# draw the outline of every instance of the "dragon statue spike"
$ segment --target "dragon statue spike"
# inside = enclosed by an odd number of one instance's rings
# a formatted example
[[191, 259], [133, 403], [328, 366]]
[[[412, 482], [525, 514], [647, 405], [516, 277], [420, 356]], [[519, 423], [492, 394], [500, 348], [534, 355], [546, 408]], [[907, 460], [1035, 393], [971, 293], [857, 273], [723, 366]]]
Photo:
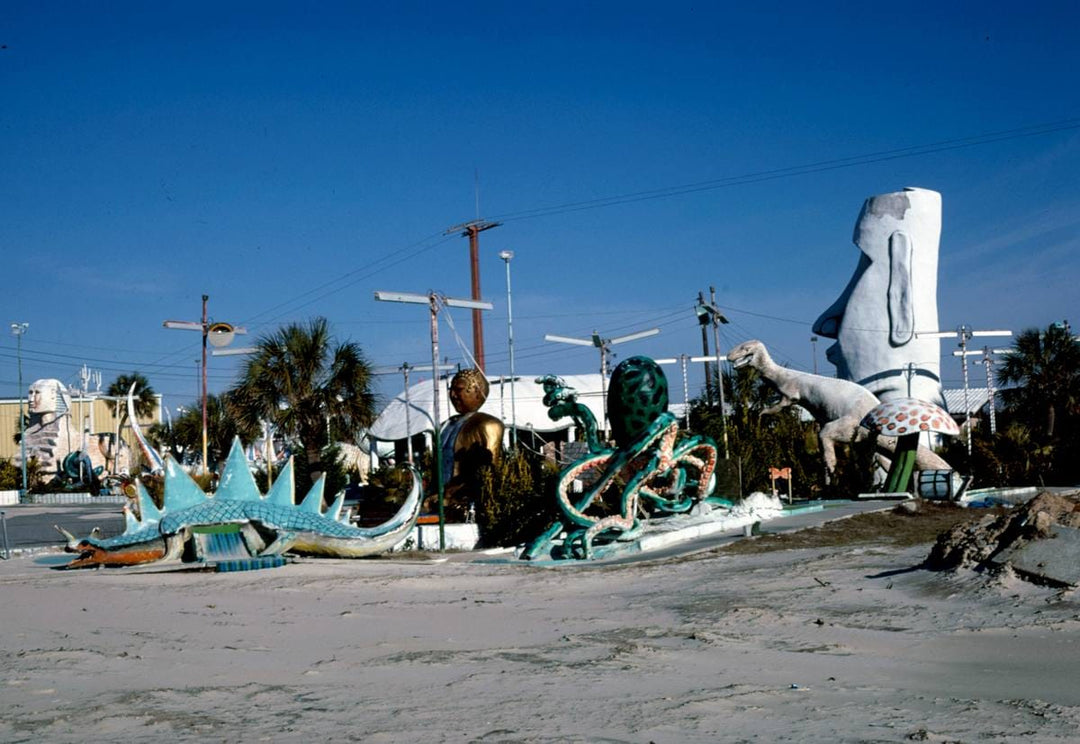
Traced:
[[164, 462], [160, 454], [152, 447], [143, 434], [136, 415], [134, 400], [134, 392], [138, 382], [133, 382], [129, 389], [127, 396], [127, 407], [128, 417], [140, 448], [150, 465], [152, 474], [159, 475], [164, 471]]
[[[224, 559], [247, 561], [280, 557], [286, 552], [336, 558], [362, 557], [386, 552], [404, 539], [415, 525], [423, 498], [420, 477], [411, 467], [412, 486], [400, 510], [386, 522], [374, 528], [355, 528], [342, 513], [345, 492], [339, 493], [331, 506], [323, 512], [324, 476], [317, 481], [299, 504], [295, 503], [294, 469], [291, 458], [265, 495], [261, 494], [249, 469], [239, 439], [234, 441], [216, 491], [210, 496], [168, 455], [163, 462], [165, 484], [163, 506], [159, 509], [142, 484], [136, 480], [137, 509], [125, 508], [125, 531], [120, 535], [105, 539], [93, 534], [80, 540], [58, 526], [67, 541], [66, 550], [79, 556], [61, 568], [125, 566], [159, 562], [211, 564]], [[221, 544], [228, 544], [231, 552], [226, 556], [217, 551]]]

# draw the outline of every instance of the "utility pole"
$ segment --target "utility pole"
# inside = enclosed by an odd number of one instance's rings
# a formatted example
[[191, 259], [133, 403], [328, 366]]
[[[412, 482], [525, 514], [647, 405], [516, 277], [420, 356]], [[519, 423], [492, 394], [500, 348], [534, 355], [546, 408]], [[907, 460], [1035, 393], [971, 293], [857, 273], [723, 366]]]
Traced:
[[21, 490], [19, 494], [20, 502], [24, 501], [27, 497], [28, 481], [25, 436], [25, 419], [23, 411], [23, 397], [25, 393], [23, 386], [21, 350], [21, 340], [29, 326], [29, 322], [17, 322], [10, 325], [12, 334], [16, 336], [17, 342], [18, 383], [19, 389], [19, 412], [21, 463]]
[[991, 435], [996, 435], [996, 391], [993, 379], [993, 369], [994, 361], [991, 355], [998, 354], [1012, 354], [1012, 349], [994, 349], [984, 346], [983, 350], [966, 350], [953, 352], [954, 356], [963, 356], [965, 369], [965, 383], [967, 379], [966, 368], [966, 357], [981, 354], [986, 373], [990, 431]]
[[475, 310], [491, 310], [493, 306], [489, 303], [447, 297], [432, 291], [425, 295], [399, 292], [375, 291], [375, 300], [426, 305], [430, 310], [431, 366], [433, 373], [433, 422], [432, 456], [434, 468], [434, 478], [437, 484], [440, 552], [445, 550], [445, 513], [444, 509], [445, 487], [443, 482], [439, 390], [440, 385], [438, 357], [439, 353], [438, 314], [443, 307], [454, 307], [471, 308]]
[[[500, 226], [501, 223], [478, 219], [447, 229], [446, 234], [460, 231], [461, 236], [469, 238], [471, 281], [471, 299], [475, 302], [481, 302], [479, 262], [479, 233]], [[481, 309], [475, 307], [472, 312], [473, 354], [478, 368], [481, 372], [485, 372], [485, 361], [483, 331], [483, 323]]]
[[656, 335], [660, 333], [659, 327], [650, 329], [614, 338], [603, 338], [595, 330], [589, 340], [550, 334], [544, 336], [544, 341], [564, 343], [583, 346], [592, 346], [598, 348], [600, 352], [600, 360], [601, 388], [603, 400], [603, 421], [602, 430], [605, 437], [607, 436], [608, 423], [607, 416], [607, 394], [608, 358], [611, 353], [611, 346]]
[[954, 331], [915, 332], [916, 337], [945, 338], [952, 336], [957, 337], [960, 350], [952, 354], [961, 358], [963, 374], [966, 435], [967, 454], [970, 462], [972, 451], [971, 421], [972, 415], [970, 400], [969, 383], [967, 359], [968, 354], [967, 345], [970, 340], [975, 337], [998, 336], [1012, 336], [1012, 330], [1002, 330], [976, 331], [965, 325], [961, 325]]
[[705, 381], [706, 389], [706, 403], [710, 408], [712, 405], [712, 386], [709, 363], [710, 354], [707, 331], [707, 327], [710, 321], [705, 305], [703, 293], [699, 291], [697, 302], [695, 309], [698, 319], [702, 337], [702, 352], [704, 360]]
[[[410, 365], [407, 361], [399, 366], [392, 368], [380, 368], [372, 371], [377, 375], [395, 373], [403, 373], [404, 392], [403, 397], [405, 416], [407, 461], [411, 466], [414, 462], [414, 457], [412, 443], [411, 418], [410, 384], [409, 379], [410, 371], [416, 372], [431, 371], [435, 369], [430, 365]], [[440, 365], [439, 370], [453, 369], [451, 365]]]
[[729, 323], [728, 319], [720, 312], [715, 302], [715, 288], [710, 285], [710, 300], [708, 304], [701, 301], [695, 309], [701, 323], [704, 317], [712, 327], [714, 339], [714, 347], [716, 370], [716, 384], [720, 405], [724, 458], [728, 459], [729, 455], [725, 397], [721, 367], [722, 361], [719, 340], [719, 325]]

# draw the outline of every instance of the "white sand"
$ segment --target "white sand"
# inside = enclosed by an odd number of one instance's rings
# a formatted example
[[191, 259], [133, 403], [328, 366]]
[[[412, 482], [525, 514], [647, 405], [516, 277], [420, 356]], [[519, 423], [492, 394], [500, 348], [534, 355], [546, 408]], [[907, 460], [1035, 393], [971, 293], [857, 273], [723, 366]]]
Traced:
[[913, 571], [881, 576], [920, 562], [930, 546], [914, 549], [831, 549], [744, 556], [709, 555], [692, 559], [605, 567], [545, 569], [452, 561], [437, 565], [388, 561], [315, 561], [257, 572], [132, 574], [113, 570], [54, 572], [27, 557], [0, 563], [0, 620], [3, 670], [0, 742], [194, 741], [535, 742], [932, 741], [1076, 741], [1080, 731], [1080, 608], [1078, 597], [1014, 580]]

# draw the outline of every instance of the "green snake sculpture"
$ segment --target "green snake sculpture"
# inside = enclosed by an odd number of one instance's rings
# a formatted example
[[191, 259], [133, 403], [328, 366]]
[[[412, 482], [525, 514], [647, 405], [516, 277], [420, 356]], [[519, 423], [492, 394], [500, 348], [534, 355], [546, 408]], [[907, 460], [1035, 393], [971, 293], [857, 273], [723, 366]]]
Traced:
[[[608, 413], [615, 447], [601, 444], [595, 418], [589, 409], [577, 401], [575, 391], [554, 375], [536, 379], [545, 391], [544, 402], [553, 421], [569, 416], [584, 433], [590, 452], [561, 471], [555, 491], [561, 517], [523, 550], [521, 558], [587, 559], [595, 557], [594, 543], [611, 538], [623, 541], [634, 539], [644, 527], [638, 517], [639, 505], [661, 515], [684, 513], [709, 496], [714, 488], [717, 448], [709, 437], [689, 436], [680, 439], [677, 420], [668, 410], [668, 385], [663, 372], [653, 359], [638, 356], [623, 360], [613, 372], [607, 397]], [[589, 483], [579, 495], [574, 493], [575, 483]]]

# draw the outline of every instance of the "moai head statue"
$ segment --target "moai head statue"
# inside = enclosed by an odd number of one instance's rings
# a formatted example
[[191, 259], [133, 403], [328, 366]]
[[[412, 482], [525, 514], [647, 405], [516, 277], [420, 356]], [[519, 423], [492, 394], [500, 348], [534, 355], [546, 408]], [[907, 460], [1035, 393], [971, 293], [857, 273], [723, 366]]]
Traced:
[[884, 400], [908, 396], [943, 405], [940, 381], [940, 340], [916, 335], [938, 330], [937, 299], [937, 273], [941, 218], [941, 194], [916, 187], [897, 192], [871, 197], [865, 201], [855, 226], [853, 241], [861, 252], [855, 272], [841, 296], [814, 323], [813, 332], [836, 341], [825, 354], [837, 368], [839, 378], [856, 381]]

